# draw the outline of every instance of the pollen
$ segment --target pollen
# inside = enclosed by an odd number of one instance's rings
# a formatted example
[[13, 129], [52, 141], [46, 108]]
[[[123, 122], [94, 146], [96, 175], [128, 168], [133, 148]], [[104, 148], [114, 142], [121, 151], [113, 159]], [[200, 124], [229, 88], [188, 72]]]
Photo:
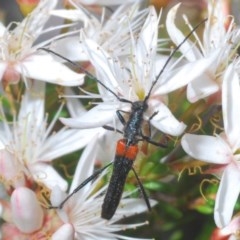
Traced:
[[140, 101], [141, 99], [143, 101], [145, 98], [145, 90], [141, 87], [139, 87], [136, 93]]

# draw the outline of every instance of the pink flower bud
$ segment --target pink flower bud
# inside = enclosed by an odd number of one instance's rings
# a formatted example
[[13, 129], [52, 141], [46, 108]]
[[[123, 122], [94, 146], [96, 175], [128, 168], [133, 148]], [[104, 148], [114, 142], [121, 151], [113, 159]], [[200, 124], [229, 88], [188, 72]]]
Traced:
[[11, 199], [12, 215], [13, 221], [17, 228], [24, 233], [31, 233], [41, 228], [43, 221], [43, 209], [42, 209], [34, 192], [27, 188], [23, 187], [18, 187], [12, 194]]

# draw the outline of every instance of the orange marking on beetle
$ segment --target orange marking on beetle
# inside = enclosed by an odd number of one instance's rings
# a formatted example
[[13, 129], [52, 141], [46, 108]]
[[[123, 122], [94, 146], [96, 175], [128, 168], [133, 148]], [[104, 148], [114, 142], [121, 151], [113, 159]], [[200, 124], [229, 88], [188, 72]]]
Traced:
[[116, 151], [116, 155], [118, 156], [125, 157], [130, 160], [134, 161], [136, 157], [139, 150], [138, 147], [138, 145], [134, 145], [126, 146], [126, 143], [124, 139], [122, 139], [117, 142]]

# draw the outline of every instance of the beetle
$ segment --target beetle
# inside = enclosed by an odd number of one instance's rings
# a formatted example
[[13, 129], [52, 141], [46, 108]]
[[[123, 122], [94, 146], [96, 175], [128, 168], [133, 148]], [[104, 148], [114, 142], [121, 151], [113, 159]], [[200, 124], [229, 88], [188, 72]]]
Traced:
[[[168, 146], [154, 141], [148, 136], [144, 135], [142, 129], [144, 120], [143, 116], [148, 108], [148, 101], [154, 87], [170, 61], [174, 55], [185, 42], [200, 25], [208, 19], [205, 19], [194, 27], [188, 35], [184, 39], [172, 52], [153, 82], [148, 93], [142, 101], [137, 101], [133, 102], [129, 100], [120, 97], [111, 89], [85, 69], [79, 65], [49, 49], [41, 48], [39, 49], [46, 51], [55, 55], [78, 67], [92, 79], [93, 79], [101, 85], [121, 102], [131, 104], [131, 111], [128, 112], [117, 110], [116, 114], [123, 126], [123, 131], [119, 130], [107, 125], [103, 125], [103, 128], [112, 131], [116, 131], [122, 134], [123, 138], [119, 139], [116, 145], [115, 157], [113, 162], [111, 162], [102, 168], [96, 171], [84, 181], [69, 195], [63, 200], [59, 206], [50, 206], [50, 208], [62, 208], [68, 199], [112, 164], [113, 164], [113, 169], [110, 181], [103, 201], [102, 208], [101, 217], [108, 220], [112, 218], [119, 204], [127, 177], [131, 169], [133, 171], [139, 185], [148, 209], [151, 210], [151, 206], [149, 200], [142, 184], [133, 166], [134, 161], [136, 158], [139, 151], [138, 143], [141, 141], [146, 141], [151, 144], [164, 148]], [[158, 113], [154, 112], [148, 120], [148, 124], [153, 117]], [[127, 121], [123, 116], [122, 113], [128, 114], [129, 116]]]

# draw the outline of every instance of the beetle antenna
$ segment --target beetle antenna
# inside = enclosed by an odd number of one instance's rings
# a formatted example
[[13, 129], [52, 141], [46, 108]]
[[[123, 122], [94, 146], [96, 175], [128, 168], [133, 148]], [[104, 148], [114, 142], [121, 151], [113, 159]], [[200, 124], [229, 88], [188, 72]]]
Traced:
[[152, 85], [147, 96], [146, 95], [145, 102], [149, 98], [153, 88], [155, 86], [163, 72], [164, 72], [168, 64], [173, 57], [174, 55], [187, 40], [195, 31], [197, 28], [205, 22], [207, 21], [207, 18], [205, 19], [196, 25], [188, 34], [184, 39], [173, 51], [170, 55], [168, 59], [166, 61], [164, 65], [152, 84]]
[[120, 97], [113, 91], [98, 79], [92, 74], [81, 66], [82, 65], [77, 64], [69, 59], [54, 51], [46, 48], [38, 48], [38, 50], [42, 50], [46, 52], [50, 53], [60, 58], [77, 67], [83, 72], [90, 78], [94, 80], [100, 84], [102, 86], [108, 91], [116, 97], [119, 101], [128, 103], [132, 103], [132, 102], [126, 99]]

